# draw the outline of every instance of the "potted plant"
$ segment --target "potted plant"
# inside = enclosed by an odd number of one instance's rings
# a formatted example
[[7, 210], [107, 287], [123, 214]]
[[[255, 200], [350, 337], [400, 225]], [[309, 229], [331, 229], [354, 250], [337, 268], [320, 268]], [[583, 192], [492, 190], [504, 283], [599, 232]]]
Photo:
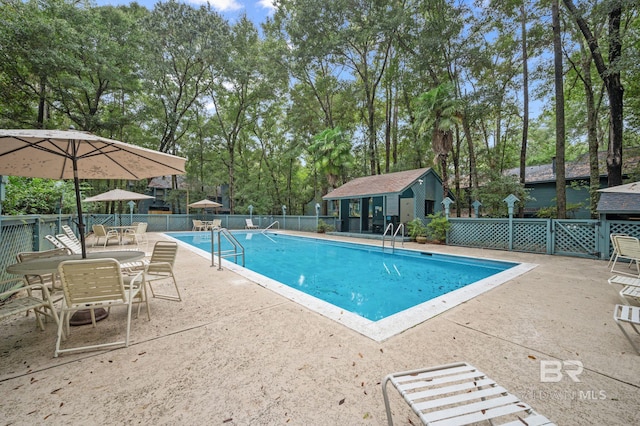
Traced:
[[451, 228], [451, 224], [443, 213], [439, 212], [440, 213], [429, 215], [428, 218], [431, 219], [429, 223], [426, 226], [429, 239], [438, 243], [446, 242], [447, 232]]
[[426, 225], [425, 225], [420, 218], [416, 218], [411, 221], [407, 223], [407, 229], [409, 237], [417, 242], [422, 244], [426, 243], [427, 239], [428, 229]]

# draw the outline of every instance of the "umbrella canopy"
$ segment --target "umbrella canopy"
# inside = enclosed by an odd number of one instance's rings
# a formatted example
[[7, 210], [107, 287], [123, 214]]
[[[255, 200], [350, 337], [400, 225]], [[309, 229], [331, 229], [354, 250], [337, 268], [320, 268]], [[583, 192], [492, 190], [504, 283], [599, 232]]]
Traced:
[[5, 175], [59, 179], [74, 179], [78, 216], [78, 225], [82, 246], [82, 258], [86, 257], [85, 237], [79, 186], [79, 179], [119, 179], [136, 180], [169, 174], [184, 174], [186, 159], [101, 137], [89, 133], [77, 131], [26, 129], [0, 129], [0, 175]]
[[192, 208], [213, 208], [220, 207], [223, 205], [222, 204], [206, 199], [189, 204], [188, 206]]
[[598, 192], [604, 192], [623, 193], [640, 194], [640, 182], [634, 182], [628, 184], [611, 187], [600, 189], [599, 188]]
[[148, 199], [152, 199], [155, 197], [142, 194], [138, 193], [119, 189], [114, 189], [92, 197], [87, 198], [83, 201], [88, 202], [99, 202], [122, 201], [137, 200]]

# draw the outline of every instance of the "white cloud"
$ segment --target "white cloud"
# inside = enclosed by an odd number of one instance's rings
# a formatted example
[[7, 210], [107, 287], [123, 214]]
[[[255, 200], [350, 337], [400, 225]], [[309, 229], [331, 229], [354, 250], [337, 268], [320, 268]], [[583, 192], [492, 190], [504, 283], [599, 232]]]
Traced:
[[205, 4], [209, 3], [214, 9], [220, 12], [233, 11], [238, 10], [244, 8], [243, 4], [235, 0], [188, 0], [188, 2], [196, 4]]
[[273, 12], [275, 9], [275, 7], [273, 3], [274, 0], [259, 0], [257, 3], [263, 8], [268, 9], [269, 13]]

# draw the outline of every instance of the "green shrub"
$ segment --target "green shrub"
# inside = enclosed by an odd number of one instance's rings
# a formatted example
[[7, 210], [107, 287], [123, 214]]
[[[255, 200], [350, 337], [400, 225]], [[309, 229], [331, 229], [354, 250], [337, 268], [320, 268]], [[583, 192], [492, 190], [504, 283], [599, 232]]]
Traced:
[[440, 213], [429, 215], [430, 222], [426, 226], [428, 232], [427, 236], [431, 239], [435, 241], [442, 242], [446, 241], [447, 232], [450, 228], [451, 224], [446, 217], [443, 212], [438, 212]]
[[427, 236], [428, 231], [427, 227], [420, 218], [416, 218], [411, 221], [407, 223], [407, 231], [410, 238], [414, 240], [419, 236]]

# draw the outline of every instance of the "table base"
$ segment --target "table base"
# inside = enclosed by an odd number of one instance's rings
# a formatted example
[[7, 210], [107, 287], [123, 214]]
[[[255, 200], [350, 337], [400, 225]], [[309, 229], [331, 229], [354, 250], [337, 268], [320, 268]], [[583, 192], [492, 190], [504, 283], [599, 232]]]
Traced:
[[[71, 317], [69, 323], [72, 326], [78, 326], [83, 325], [92, 324], [91, 317], [91, 312], [89, 309], [76, 311]], [[96, 322], [107, 318], [109, 314], [108, 311], [102, 308], [96, 308], [95, 311], [95, 316]]]

